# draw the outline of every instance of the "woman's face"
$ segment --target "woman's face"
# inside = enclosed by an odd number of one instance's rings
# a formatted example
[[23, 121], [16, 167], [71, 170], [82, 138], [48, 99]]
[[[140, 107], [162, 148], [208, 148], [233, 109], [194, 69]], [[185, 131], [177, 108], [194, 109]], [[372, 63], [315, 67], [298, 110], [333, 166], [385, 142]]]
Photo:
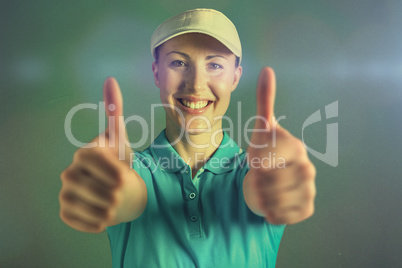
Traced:
[[241, 66], [235, 67], [236, 56], [225, 46], [215, 39], [207, 35], [196, 33], [191, 33], [178, 36], [167, 41], [159, 49], [158, 63], [154, 62], [152, 66], [156, 85], [160, 90], [160, 96], [166, 112], [166, 127], [168, 131], [173, 131], [177, 133], [184, 131], [191, 135], [209, 132], [213, 132], [222, 128], [222, 118], [229, 106], [231, 93], [236, 87], [241, 76], [242, 70]]

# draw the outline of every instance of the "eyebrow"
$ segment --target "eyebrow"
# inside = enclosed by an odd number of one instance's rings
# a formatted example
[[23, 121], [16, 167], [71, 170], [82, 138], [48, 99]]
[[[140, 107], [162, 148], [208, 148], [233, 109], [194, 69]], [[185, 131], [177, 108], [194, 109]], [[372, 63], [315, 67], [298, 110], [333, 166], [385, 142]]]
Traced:
[[210, 55], [205, 58], [208, 60], [215, 57], [220, 57], [226, 59], [227, 59], [227, 58], [221, 55]]
[[[166, 56], [170, 54], [175, 53], [179, 54], [185, 57], [185, 58], [189, 58], [191, 57], [187, 54], [182, 52], [174, 51], [172, 51], [168, 53], [167, 52]], [[226, 59], [227, 59], [227, 58], [221, 55], [215, 54], [217, 55], [209, 55], [206, 57], [206, 61], [207, 60], [211, 59], [215, 57], [220, 57]]]

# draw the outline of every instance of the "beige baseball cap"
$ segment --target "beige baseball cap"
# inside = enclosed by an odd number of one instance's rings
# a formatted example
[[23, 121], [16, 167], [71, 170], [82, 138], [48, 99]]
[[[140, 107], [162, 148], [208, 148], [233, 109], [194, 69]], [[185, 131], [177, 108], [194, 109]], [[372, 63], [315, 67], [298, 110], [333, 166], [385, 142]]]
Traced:
[[206, 34], [218, 40], [237, 56], [239, 59], [239, 63], [241, 62], [242, 52], [240, 40], [235, 25], [222, 13], [212, 9], [199, 8], [186, 11], [178, 15], [171, 17], [158, 26], [151, 38], [151, 51], [154, 58], [155, 58], [155, 48], [172, 38], [187, 33], [201, 33]]

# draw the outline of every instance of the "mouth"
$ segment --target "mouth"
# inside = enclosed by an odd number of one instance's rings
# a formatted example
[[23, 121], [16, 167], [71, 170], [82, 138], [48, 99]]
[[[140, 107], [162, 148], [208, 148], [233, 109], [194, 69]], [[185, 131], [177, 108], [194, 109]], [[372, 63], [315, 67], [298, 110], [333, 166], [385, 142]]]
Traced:
[[183, 99], [185, 98], [177, 98], [177, 100], [180, 105], [183, 109], [184, 110], [190, 113], [197, 114], [199, 114], [205, 112], [213, 102], [213, 101], [208, 100], [204, 99], [190, 98]]

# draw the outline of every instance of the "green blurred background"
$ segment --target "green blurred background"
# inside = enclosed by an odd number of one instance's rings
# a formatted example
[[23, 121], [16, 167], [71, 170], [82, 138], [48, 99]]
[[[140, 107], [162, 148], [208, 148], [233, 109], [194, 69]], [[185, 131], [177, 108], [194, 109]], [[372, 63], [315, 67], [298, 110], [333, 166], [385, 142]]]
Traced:
[[[150, 38], [155, 28], [164, 20], [184, 10], [199, 7], [215, 8], [228, 16], [237, 27], [243, 46], [243, 76], [237, 89], [232, 96], [232, 103], [227, 115], [236, 120], [232, 137], [245, 148], [244, 137], [237, 132], [255, 112], [255, 90], [259, 70], [266, 65], [272, 66], [277, 75], [276, 115], [287, 117], [281, 123], [300, 139], [303, 122], [316, 111], [335, 101], [339, 101], [339, 117], [311, 125], [304, 133], [306, 144], [318, 151], [326, 152], [326, 123], [339, 123], [339, 166], [333, 167], [309, 155], [317, 168], [317, 185], [316, 212], [313, 217], [299, 224], [287, 227], [279, 251], [277, 267], [400, 267], [402, 243], [401, 212], [402, 169], [400, 165], [402, 124], [402, 0], [299, 1], [295, 0], [273, 1], [137, 1], [39, 1], [0, 1], [0, 8], [0, 221], [0, 267], [111, 267], [111, 254], [106, 234], [84, 234], [67, 227], [59, 218], [58, 192], [61, 186], [59, 175], [71, 162], [76, 147], [65, 138], [64, 121], [69, 110], [80, 103], [99, 103], [102, 99], [102, 85], [106, 76], [115, 76], [120, 84], [124, 98], [125, 115], [139, 115], [151, 122], [150, 104], [159, 103], [159, 92], [154, 84], [151, 69]], [[77, 140], [88, 142], [99, 133], [98, 111], [87, 109], [77, 113], [72, 120], [73, 134]], [[160, 108], [156, 110], [154, 137], [164, 128], [164, 114]], [[132, 142], [141, 140], [139, 123], [132, 123], [127, 127]], [[241, 102], [241, 123], [237, 119], [239, 102]], [[143, 149], [151, 142], [151, 138], [139, 149]]]

